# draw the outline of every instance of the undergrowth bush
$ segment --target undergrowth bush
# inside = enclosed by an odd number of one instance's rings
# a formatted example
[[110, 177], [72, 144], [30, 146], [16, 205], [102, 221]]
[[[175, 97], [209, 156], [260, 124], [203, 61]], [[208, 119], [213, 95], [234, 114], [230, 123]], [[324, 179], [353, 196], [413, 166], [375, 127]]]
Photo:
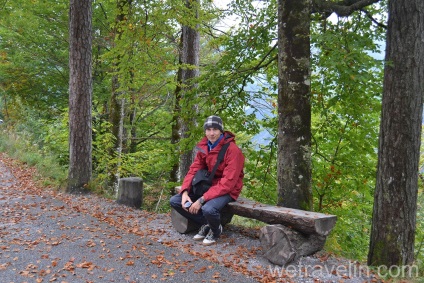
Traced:
[[2, 133], [0, 137], [0, 151], [5, 152], [11, 157], [20, 161], [29, 166], [34, 167], [37, 169], [38, 176], [35, 176], [41, 185], [59, 188], [64, 185], [67, 175], [67, 171], [65, 167], [59, 165], [55, 157], [43, 151], [39, 150], [38, 146], [31, 143], [31, 140], [28, 135], [18, 135], [2, 127], [1, 131]]

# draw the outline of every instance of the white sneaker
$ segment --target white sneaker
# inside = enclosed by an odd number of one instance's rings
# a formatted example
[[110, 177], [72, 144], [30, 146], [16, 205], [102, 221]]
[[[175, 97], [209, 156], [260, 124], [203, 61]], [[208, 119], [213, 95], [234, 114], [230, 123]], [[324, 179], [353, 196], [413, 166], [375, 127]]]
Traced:
[[198, 232], [193, 238], [193, 240], [198, 241], [203, 240], [206, 236], [210, 230], [210, 228], [208, 224], [203, 224], [205, 225], [202, 225]]
[[217, 239], [219, 238], [223, 231], [222, 225], [219, 226], [219, 231], [218, 235], [216, 235], [212, 232], [211, 228], [205, 238], [203, 240], [203, 245], [211, 245], [215, 243], [216, 243]]

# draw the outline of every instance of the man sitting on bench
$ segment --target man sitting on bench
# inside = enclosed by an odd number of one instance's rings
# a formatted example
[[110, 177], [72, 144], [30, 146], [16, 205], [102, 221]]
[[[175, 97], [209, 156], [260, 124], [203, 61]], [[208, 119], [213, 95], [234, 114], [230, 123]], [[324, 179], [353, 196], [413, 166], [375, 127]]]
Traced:
[[[229, 202], [237, 200], [243, 186], [244, 169], [244, 156], [242, 152], [235, 142], [235, 135], [228, 131], [224, 131], [222, 119], [217, 116], [209, 116], [204, 123], [205, 136], [196, 146], [197, 152], [194, 161], [191, 165], [189, 170], [183, 181], [180, 191], [170, 199], [171, 206], [178, 212], [185, 217], [201, 225], [200, 231], [192, 238], [197, 241], [203, 241], [203, 245], [210, 245], [216, 242], [223, 230], [221, 224], [220, 212]], [[217, 162], [219, 153], [222, 147], [229, 142], [229, 144], [222, 161], [217, 168], [212, 181], [212, 186], [202, 195], [195, 195], [192, 188], [192, 181], [197, 171], [202, 169], [206, 169], [210, 172]]]

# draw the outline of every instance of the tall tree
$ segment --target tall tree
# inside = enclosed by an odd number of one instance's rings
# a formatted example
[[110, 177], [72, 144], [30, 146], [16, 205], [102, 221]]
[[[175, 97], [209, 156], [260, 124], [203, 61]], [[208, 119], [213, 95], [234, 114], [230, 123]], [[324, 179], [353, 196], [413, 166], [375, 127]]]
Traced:
[[[197, 20], [199, 16], [199, 1], [184, 0], [189, 17], [185, 17], [186, 23], [183, 23], [180, 41], [179, 54], [179, 67], [177, 75], [177, 84], [175, 92], [175, 101], [171, 143], [178, 144], [182, 139], [187, 138], [190, 128], [194, 126], [193, 117], [193, 106], [188, 97], [188, 93], [195, 88], [194, 79], [199, 76], [199, 63], [200, 41], [200, 37]], [[193, 154], [192, 150], [187, 150], [180, 144], [181, 155], [179, 164], [175, 163], [171, 172], [171, 181], [176, 182], [184, 177], [188, 171], [193, 159]]]
[[[109, 168], [114, 172], [110, 176], [109, 185], [117, 188], [118, 179], [120, 178], [120, 162], [124, 145], [123, 132], [123, 119], [125, 115], [125, 104], [126, 100], [121, 87], [122, 83], [121, 84], [122, 75], [120, 68], [121, 61], [123, 54], [118, 52], [113, 64], [114, 67], [112, 79], [112, 91], [110, 99], [110, 109], [109, 120], [111, 124], [111, 129], [115, 142], [114, 146], [111, 150], [110, 155], [112, 157], [117, 157], [117, 164], [115, 168]], [[115, 19], [115, 23], [113, 31], [115, 40], [113, 43], [115, 46], [121, 43], [125, 27], [128, 23], [129, 14], [131, 9], [132, 0], [119, 0], [117, 3], [117, 14]], [[126, 51], [131, 54], [133, 50]]]
[[381, 121], [380, 129], [377, 180], [375, 193], [371, 235], [368, 259], [368, 265], [377, 265], [396, 266], [411, 264], [414, 258], [414, 244], [416, 221], [418, 182], [418, 170], [421, 135], [424, 88], [424, 0], [389, 0], [389, 16], [386, 43], [386, 50]]
[[279, 190], [278, 204], [286, 207], [297, 208], [308, 210], [312, 210], [311, 169], [311, 113], [310, 90], [310, 26], [311, 0], [278, 0], [278, 44], [279, 48], [278, 59], [279, 78], [278, 82], [278, 166], [278, 188], [285, 188]]
[[315, 0], [289, 1], [278, 0], [278, 43], [279, 47], [278, 62], [279, 75], [278, 84], [278, 162], [277, 166], [278, 190], [278, 205], [309, 210], [312, 209], [311, 170], [311, 117], [310, 84], [311, 80], [310, 71], [310, 33], [311, 13], [319, 13], [326, 18], [334, 12], [340, 16], [349, 16], [354, 12], [362, 9], [368, 5], [378, 2], [380, 0], [359, 0], [335, 2]]
[[90, 181], [92, 174], [92, 121], [91, 114], [92, 92], [92, 37], [91, 33], [92, 29], [92, 0], [70, 0], [69, 27], [69, 40], [70, 44], [69, 51], [69, 64], [70, 68], [69, 87], [69, 162], [68, 185], [67, 190], [70, 192], [83, 192], [84, 186]]

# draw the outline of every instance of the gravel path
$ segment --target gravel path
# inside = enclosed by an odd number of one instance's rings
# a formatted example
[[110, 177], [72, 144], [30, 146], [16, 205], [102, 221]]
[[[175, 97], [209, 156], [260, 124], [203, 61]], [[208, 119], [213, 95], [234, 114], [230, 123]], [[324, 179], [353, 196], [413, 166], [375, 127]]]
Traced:
[[373, 275], [357, 263], [331, 256], [325, 253], [303, 258], [283, 268], [271, 265], [263, 256], [258, 237], [258, 230], [227, 225], [221, 239], [216, 245], [205, 247], [191, 239], [193, 234], [181, 235], [172, 228], [169, 214], [156, 214], [119, 205], [114, 201], [92, 195], [80, 196], [71, 195], [44, 188], [40, 189], [32, 181], [33, 170], [14, 165], [12, 161], [0, 153], [0, 203], [2, 210], [0, 225], [0, 277], [2, 283], [19, 282], [158, 282], [162, 281], [177, 282], [316, 282], [377, 282]]

